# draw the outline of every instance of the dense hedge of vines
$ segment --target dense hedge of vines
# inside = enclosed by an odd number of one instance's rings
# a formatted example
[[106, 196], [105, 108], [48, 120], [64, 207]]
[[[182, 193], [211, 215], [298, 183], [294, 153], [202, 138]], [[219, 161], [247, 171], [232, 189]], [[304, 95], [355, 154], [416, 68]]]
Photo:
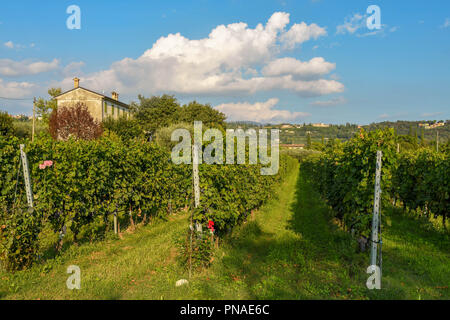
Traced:
[[386, 201], [385, 192], [391, 189], [391, 173], [395, 163], [396, 155], [395, 132], [391, 130], [366, 132], [362, 130], [352, 139], [338, 147], [326, 148], [325, 152], [317, 156], [312, 156], [304, 161], [301, 168], [311, 179], [323, 197], [332, 208], [337, 218], [341, 220], [349, 229], [353, 229], [358, 234], [368, 236], [369, 234], [374, 195], [374, 186], [377, 150], [383, 150], [381, 184], [383, 191], [382, 199]]
[[417, 153], [410, 152], [399, 155], [397, 168], [393, 173], [392, 181], [394, 194], [395, 198], [401, 201], [404, 209], [409, 210], [419, 211], [428, 215], [441, 216], [444, 224], [450, 213], [450, 163], [449, 152], [443, 153], [439, 153], [425, 149]]
[[414, 209], [426, 207], [434, 214], [442, 216], [444, 220], [449, 211], [449, 161], [448, 154], [438, 153], [424, 148], [417, 150], [415, 154], [397, 154], [396, 149], [397, 137], [392, 129], [367, 132], [362, 130], [352, 139], [341, 145], [336, 146], [330, 145], [322, 154], [310, 157], [302, 163], [301, 169], [316, 186], [322, 196], [332, 208], [337, 218], [341, 220], [349, 230], [353, 229], [359, 235], [368, 236], [370, 231], [373, 207], [376, 154], [377, 150], [383, 151], [381, 180], [382, 196], [382, 206], [395, 199], [400, 200], [406, 208]]
[[[91, 141], [58, 141], [42, 138], [32, 143], [25, 141], [34, 194], [35, 210], [32, 214], [26, 210], [22, 170], [19, 166], [19, 144], [24, 142], [14, 137], [0, 137], [0, 257], [7, 269], [19, 269], [28, 266], [34, 259], [37, 251], [36, 240], [44, 225], [49, 226], [54, 233], [70, 232], [75, 242], [79, 235], [94, 237], [103, 235], [112, 228], [113, 215], [117, 213], [119, 221], [140, 220], [155, 216], [164, 217], [170, 212], [190, 205], [192, 192], [192, 167], [188, 165], [176, 165], [171, 162], [170, 154], [154, 144], [139, 140], [130, 141], [125, 144], [118, 139], [107, 138]], [[196, 211], [195, 219], [205, 224], [210, 220], [214, 220], [216, 231], [220, 234], [239, 223], [254, 209], [258, 207], [269, 197], [274, 186], [286, 172], [288, 165], [286, 158], [281, 157], [279, 174], [275, 176], [261, 176], [258, 165], [200, 165], [201, 207]], [[44, 161], [52, 161], [51, 165], [43, 168]]]

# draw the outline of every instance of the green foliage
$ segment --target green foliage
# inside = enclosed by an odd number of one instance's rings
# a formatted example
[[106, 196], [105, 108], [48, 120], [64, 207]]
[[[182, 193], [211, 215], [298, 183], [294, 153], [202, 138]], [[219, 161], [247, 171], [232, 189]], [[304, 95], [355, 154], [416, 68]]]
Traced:
[[10, 211], [3, 210], [0, 218], [1, 222], [0, 231], [0, 260], [4, 268], [11, 271], [18, 270], [29, 267], [36, 258], [38, 251], [38, 235], [41, 229], [41, 226], [38, 213], [28, 211], [27, 209], [19, 208], [14, 208]]
[[308, 149], [308, 150], [312, 148], [311, 135], [309, 132], [307, 135], [306, 149]]
[[153, 96], [149, 98], [139, 95], [139, 103], [133, 102], [130, 106], [134, 113], [135, 117], [138, 121], [143, 129], [150, 133], [154, 133], [158, 129], [182, 122], [187, 123], [193, 123], [195, 121], [202, 121], [205, 126], [212, 127], [225, 128], [225, 115], [214, 109], [208, 104], [202, 104], [195, 101], [181, 107], [174, 95], [165, 95], [159, 96]]
[[226, 118], [224, 114], [214, 109], [208, 104], [201, 104], [195, 101], [183, 106], [179, 112], [178, 120], [185, 122], [192, 123], [195, 121], [202, 121], [203, 125], [209, 127], [214, 127], [225, 128], [225, 124], [224, 122]]
[[165, 150], [170, 152], [175, 145], [179, 143], [178, 141], [171, 141], [171, 136], [174, 131], [175, 130], [180, 129], [184, 129], [189, 130], [192, 138], [194, 134], [193, 123], [189, 123], [179, 122], [181, 123], [173, 124], [167, 127], [159, 128], [155, 133], [155, 142], [160, 146], [165, 149]]
[[[113, 214], [117, 213], [120, 224], [126, 227], [127, 221], [144, 222], [146, 217], [166, 217], [169, 212], [186, 207], [192, 194], [192, 167], [188, 165], [174, 165], [170, 158], [170, 153], [158, 146], [135, 138], [125, 145], [121, 140], [104, 137], [98, 140], [79, 140], [55, 141], [50, 138], [41, 137], [33, 143], [25, 141], [32, 180], [36, 211], [40, 216], [33, 215], [39, 226], [44, 224], [50, 226], [51, 232], [58, 233], [66, 227], [75, 242], [83, 236], [89, 239], [101, 238], [105, 231], [110, 230]], [[288, 167], [294, 160], [282, 155], [278, 176], [261, 176], [260, 171], [261, 165], [200, 165], [201, 206], [194, 218], [198, 222], [206, 224], [208, 220], [214, 220], [218, 236], [244, 220], [252, 210], [259, 207], [266, 199], [270, 198], [275, 185], [284, 175]], [[19, 139], [14, 137], [0, 137], [0, 206], [3, 212], [8, 212], [18, 203], [25, 204], [23, 180], [19, 165]], [[6, 224], [10, 228], [9, 215], [1, 215], [0, 225]], [[4, 257], [9, 255], [9, 250], [4, 246], [0, 254]], [[52, 160], [51, 165], [41, 168], [45, 160]], [[38, 230], [33, 228], [30, 237], [37, 237]], [[28, 264], [18, 264], [18, 269]], [[15, 197], [16, 183], [18, 192]]]
[[449, 182], [450, 164], [449, 153], [439, 153], [425, 149], [417, 153], [404, 153], [399, 158], [397, 166], [393, 173], [393, 190], [396, 197], [403, 202], [404, 209], [419, 210], [423, 211], [428, 215], [432, 214], [442, 216], [444, 223], [450, 212], [450, 186]]
[[49, 88], [48, 93], [51, 98], [50, 100], [46, 100], [42, 98], [41, 97], [36, 100], [36, 111], [37, 117], [41, 117], [43, 121], [47, 123], [49, 118], [52, 111], [57, 109], [57, 102], [54, 98], [62, 93], [61, 88]]
[[192, 231], [194, 232], [187, 232], [181, 240], [177, 239], [175, 240], [178, 247], [179, 253], [180, 251], [179, 260], [180, 264], [185, 268], [192, 266], [192, 270], [199, 270], [203, 268], [207, 268], [211, 263], [214, 250], [214, 238], [212, 234], [208, 231], [202, 232]]
[[383, 207], [394, 197], [403, 202], [404, 208], [415, 210], [420, 208], [442, 216], [444, 220], [449, 211], [449, 165], [448, 154], [422, 149], [414, 153], [408, 152], [397, 154], [395, 150], [397, 141], [393, 129], [387, 129], [368, 132], [363, 131], [345, 144], [340, 148], [327, 148], [323, 154], [306, 159], [301, 167], [314, 182], [320, 193], [332, 208], [337, 218], [343, 221], [344, 225], [367, 237], [370, 230], [371, 215], [373, 206], [374, 188], [374, 180], [377, 150], [383, 151], [381, 182]]
[[166, 95], [159, 96], [154, 96], [147, 98], [141, 95], [138, 96], [139, 104], [134, 102], [130, 106], [134, 112], [135, 116], [145, 131], [153, 132], [158, 128], [167, 126], [172, 123], [176, 122], [180, 110], [180, 106], [176, 98], [173, 95]]
[[143, 131], [137, 120], [129, 119], [124, 118], [123, 116], [118, 119], [108, 118], [103, 121], [103, 126], [106, 130], [108, 135], [111, 131], [122, 139], [122, 141], [127, 142], [132, 139], [140, 137], [143, 133]]
[[[377, 150], [383, 150], [381, 184], [384, 191], [389, 191], [391, 187], [391, 173], [396, 157], [396, 147], [394, 129], [367, 132], [362, 131], [338, 149], [330, 145], [322, 155], [309, 158], [303, 163], [302, 167], [316, 184], [319, 191], [324, 198], [333, 209], [335, 216], [342, 221], [349, 229], [353, 229], [359, 234], [367, 236], [369, 232], [373, 205], [376, 158]], [[381, 198], [386, 201], [385, 197]]]
[[0, 111], [0, 135], [3, 136], [9, 136], [14, 134], [15, 132], [14, 128], [13, 121], [12, 117], [6, 112], [4, 112]]

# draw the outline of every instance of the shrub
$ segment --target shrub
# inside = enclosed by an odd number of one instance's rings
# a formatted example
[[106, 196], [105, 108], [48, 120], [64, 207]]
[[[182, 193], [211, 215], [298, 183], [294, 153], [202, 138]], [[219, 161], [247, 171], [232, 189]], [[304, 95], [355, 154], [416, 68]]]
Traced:
[[4, 112], [0, 111], [0, 135], [7, 136], [13, 135], [15, 131], [14, 129], [13, 120], [11, 116], [6, 112]]
[[99, 138], [102, 134], [103, 130], [101, 124], [94, 120], [90, 114], [86, 106], [82, 103], [78, 102], [74, 106], [68, 107], [62, 107], [58, 109], [54, 109], [50, 117], [49, 124], [49, 129], [51, 136], [55, 139], [61, 139], [66, 140], [71, 136], [77, 139], [91, 140]]

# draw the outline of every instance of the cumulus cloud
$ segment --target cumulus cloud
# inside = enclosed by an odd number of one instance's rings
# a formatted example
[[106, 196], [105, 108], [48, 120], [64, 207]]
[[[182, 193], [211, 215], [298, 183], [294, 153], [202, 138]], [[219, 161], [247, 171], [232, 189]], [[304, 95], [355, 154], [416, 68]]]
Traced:
[[324, 28], [320, 27], [316, 24], [307, 25], [305, 22], [298, 24], [294, 24], [290, 29], [290, 30], [285, 33], [281, 36], [281, 40], [287, 48], [293, 48], [296, 44], [300, 44], [307, 41], [311, 39], [311, 38], [316, 39], [327, 34], [326, 30]]
[[[289, 13], [275, 12], [264, 25], [259, 23], [255, 28], [251, 28], [244, 22], [216, 26], [205, 39], [189, 39], [178, 33], [161, 37], [137, 59], [125, 58], [112, 64], [110, 68], [81, 77], [84, 86], [98, 90], [116, 89], [125, 94], [169, 92], [190, 95], [214, 95], [219, 96], [241, 94], [252, 94], [260, 91], [279, 90], [287, 90], [306, 97], [342, 92], [345, 88], [340, 82], [319, 77], [326, 74], [326, 70], [334, 69], [334, 64], [326, 62], [323, 58], [315, 58], [308, 62], [302, 62], [293, 58], [277, 61], [280, 55], [284, 54], [293, 47], [311, 39], [315, 39], [326, 34], [326, 30], [314, 24], [299, 23], [288, 29]], [[63, 86], [70, 87], [73, 75], [69, 75], [63, 82]], [[294, 65], [296, 69], [289, 72], [283, 69], [284, 64]], [[278, 64], [280, 69], [276, 71]]]
[[82, 61], [78, 61], [80, 62], [72, 62], [65, 66], [62, 70], [62, 74], [67, 77], [73, 76], [74, 74], [78, 75], [78, 76], [82, 74], [81, 68], [85, 66], [85, 63]]
[[281, 123], [281, 122], [298, 120], [310, 116], [310, 113], [298, 112], [293, 112], [286, 110], [280, 110], [274, 109], [279, 100], [275, 97], [264, 102], [248, 103], [250, 102], [230, 103], [221, 104], [215, 107], [218, 111], [222, 112], [226, 115], [228, 120], [233, 121], [254, 121], [262, 123]]
[[32, 42], [29, 46], [21, 44], [18, 44], [11, 41], [8, 41], [4, 43], [4, 46], [10, 49], [24, 49], [28, 47], [30, 48], [34, 48], [35, 46], [34, 42], [33, 44]]
[[285, 58], [277, 59], [270, 62], [262, 69], [262, 74], [269, 76], [292, 75], [307, 79], [316, 78], [325, 75], [329, 73], [335, 69], [336, 65], [333, 63], [326, 62], [324, 58], [318, 57], [313, 58], [309, 61], [305, 62], [300, 61], [293, 58], [287, 57]]
[[332, 106], [341, 105], [347, 103], [347, 99], [346, 99], [343, 97], [338, 97], [328, 100], [323, 100], [315, 101], [310, 103], [311, 106], [325, 107]]
[[352, 16], [345, 18], [345, 20], [343, 24], [337, 26], [336, 34], [340, 34], [354, 34], [357, 30], [366, 26], [366, 15], [362, 15], [362, 14], [357, 13]]
[[9, 59], [0, 59], [0, 75], [5, 76], [16, 76], [33, 75], [54, 70], [59, 67], [59, 60], [55, 59], [50, 62], [36, 61], [26, 60], [20, 61], [16, 61]]
[[[386, 30], [391, 33], [397, 31], [399, 27], [395, 26], [391, 27], [390, 29], [388, 25], [382, 24], [380, 29], [371, 30], [367, 29], [367, 19], [369, 15], [365, 14], [356, 13], [351, 16], [346, 17], [343, 24], [336, 26], [336, 34], [342, 34], [342, 35], [346, 34], [355, 35], [358, 37], [364, 37], [378, 35], [385, 35]], [[364, 29], [368, 32], [363, 32]]]
[[34, 84], [27, 82], [7, 82], [0, 78], [0, 96], [4, 97], [17, 98], [21, 98], [26, 97], [31, 94], [32, 91], [35, 86]]
[[14, 48], [14, 43], [12, 41], [8, 41], [4, 43], [4, 46], [11, 49]]

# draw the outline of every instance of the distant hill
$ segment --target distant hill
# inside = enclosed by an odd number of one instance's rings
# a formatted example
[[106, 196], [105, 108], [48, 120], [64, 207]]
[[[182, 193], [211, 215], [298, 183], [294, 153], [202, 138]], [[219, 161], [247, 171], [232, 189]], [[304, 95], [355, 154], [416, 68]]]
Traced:
[[434, 140], [436, 136], [436, 132], [439, 131], [440, 141], [444, 142], [450, 140], [450, 120], [428, 121], [400, 121], [392, 122], [386, 121], [362, 126], [348, 123], [344, 125], [329, 124], [329, 127], [322, 127], [317, 124], [290, 124], [286, 123], [280, 124], [263, 124], [256, 122], [249, 121], [235, 122], [227, 122], [227, 129], [240, 128], [244, 129], [253, 128], [276, 128], [280, 129], [280, 143], [285, 144], [297, 144], [306, 143], [306, 137], [308, 133], [311, 134], [312, 141], [318, 141], [337, 138], [343, 140], [348, 140], [357, 132], [362, 128], [368, 131], [385, 128], [394, 128], [399, 135], [409, 135], [421, 137], [423, 133], [426, 140]]

